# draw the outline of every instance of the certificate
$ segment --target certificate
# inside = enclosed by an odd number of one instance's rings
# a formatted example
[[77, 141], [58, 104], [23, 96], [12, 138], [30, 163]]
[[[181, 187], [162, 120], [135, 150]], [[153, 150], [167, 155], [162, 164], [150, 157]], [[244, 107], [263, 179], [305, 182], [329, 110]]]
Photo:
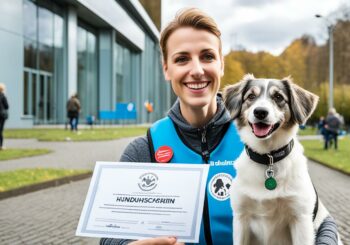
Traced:
[[180, 242], [195, 243], [199, 241], [199, 236], [207, 178], [209, 166], [205, 164], [171, 164], [135, 163], [97, 162], [95, 167], [77, 229], [76, 235], [80, 236], [134, 239], [140, 239], [163, 236], [176, 236]]

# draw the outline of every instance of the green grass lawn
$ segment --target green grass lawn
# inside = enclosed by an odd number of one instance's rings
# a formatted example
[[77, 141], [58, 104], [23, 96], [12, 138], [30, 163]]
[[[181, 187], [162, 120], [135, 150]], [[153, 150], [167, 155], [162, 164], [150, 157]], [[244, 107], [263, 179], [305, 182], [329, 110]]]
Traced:
[[298, 130], [298, 135], [316, 135], [317, 133], [317, 128], [315, 127], [308, 127], [310, 126], [307, 127], [304, 129], [303, 130], [301, 129]]
[[11, 149], [11, 148], [9, 149], [1, 150], [0, 153], [0, 161], [15, 159], [26, 157], [41, 155], [50, 153], [52, 151], [48, 149]]
[[5, 139], [8, 138], [16, 139], [31, 138], [35, 138], [41, 141], [90, 141], [109, 140], [118, 139], [120, 138], [137, 136], [146, 134], [147, 128], [143, 127], [122, 127], [118, 128], [102, 128], [86, 129], [82, 129], [77, 132], [71, 132], [70, 130], [60, 129], [42, 129], [44, 128], [37, 129], [8, 129], [4, 131], [4, 135]]
[[325, 150], [323, 148], [323, 141], [317, 140], [305, 140], [301, 141], [301, 142], [305, 149], [305, 155], [310, 158], [316, 160], [332, 167], [343, 171], [350, 174], [350, 137], [348, 136], [342, 139], [338, 139], [338, 150], [331, 149]]
[[21, 187], [39, 183], [64, 177], [69, 176], [85, 173], [92, 172], [88, 170], [74, 170], [60, 169], [38, 168], [34, 169], [19, 169], [14, 171], [0, 172], [0, 192], [2, 192]]

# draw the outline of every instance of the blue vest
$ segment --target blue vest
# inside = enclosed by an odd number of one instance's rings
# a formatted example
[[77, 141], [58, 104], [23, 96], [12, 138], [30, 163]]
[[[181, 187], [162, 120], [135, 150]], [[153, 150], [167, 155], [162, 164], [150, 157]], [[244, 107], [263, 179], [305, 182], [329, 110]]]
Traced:
[[[231, 123], [226, 133], [217, 147], [210, 154], [209, 162], [210, 166], [207, 182], [206, 195], [208, 202], [208, 208], [210, 223], [211, 237], [214, 245], [233, 245], [233, 226], [232, 228], [233, 217], [229, 199], [229, 190], [232, 180], [236, 175], [236, 171], [233, 166], [233, 162], [239, 157], [244, 147], [243, 143], [241, 142], [233, 123]], [[150, 133], [155, 153], [160, 146], [168, 146], [173, 150], [174, 154], [170, 162], [173, 163], [182, 163], [205, 164], [201, 155], [195, 152], [185, 145], [178, 135], [174, 125], [170, 118], [167, 117], [156, 122], [150, 129]], [[200, 244], [206, 244], [205, 240], [203, 220], [202, 221], [200, 236]]]

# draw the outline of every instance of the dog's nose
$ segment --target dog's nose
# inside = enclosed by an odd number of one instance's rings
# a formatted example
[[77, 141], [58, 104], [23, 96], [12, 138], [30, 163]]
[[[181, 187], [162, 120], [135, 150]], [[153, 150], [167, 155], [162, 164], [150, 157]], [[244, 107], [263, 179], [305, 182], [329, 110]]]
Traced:
[[265, 109], [261, 107], [258, 107], [254, 109], [254, 115], [256, 118], [261, 120], [266, 118], [268, 114], [268, 111]]

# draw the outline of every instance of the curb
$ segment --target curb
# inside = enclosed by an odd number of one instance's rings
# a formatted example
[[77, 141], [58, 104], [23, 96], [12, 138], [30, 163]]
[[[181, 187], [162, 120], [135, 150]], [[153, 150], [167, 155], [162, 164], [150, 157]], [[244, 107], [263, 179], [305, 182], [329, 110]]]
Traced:
[[315, 162], [328, 168], [336, 171], [346, 175], [349, 176], [350, 176], [350, 173], [347, 172], [343, 170], [336, 168], [332, 166], [330, 166], [316, 159], [310, 157], [306, 157], [310, 160]]
[[87, 173], [70, 176], [65, 177], [48, 181], [31, 185], [27, 186], [25, 186], [14, 189], [8, 191], [0, 192], [0, 200], [25, 194], [32, 192], [33, 192], [51, 187], [55, 187], [58, 186], [72, 182], [82, 180], [88, 178], [92, 176], [92, 171]]

